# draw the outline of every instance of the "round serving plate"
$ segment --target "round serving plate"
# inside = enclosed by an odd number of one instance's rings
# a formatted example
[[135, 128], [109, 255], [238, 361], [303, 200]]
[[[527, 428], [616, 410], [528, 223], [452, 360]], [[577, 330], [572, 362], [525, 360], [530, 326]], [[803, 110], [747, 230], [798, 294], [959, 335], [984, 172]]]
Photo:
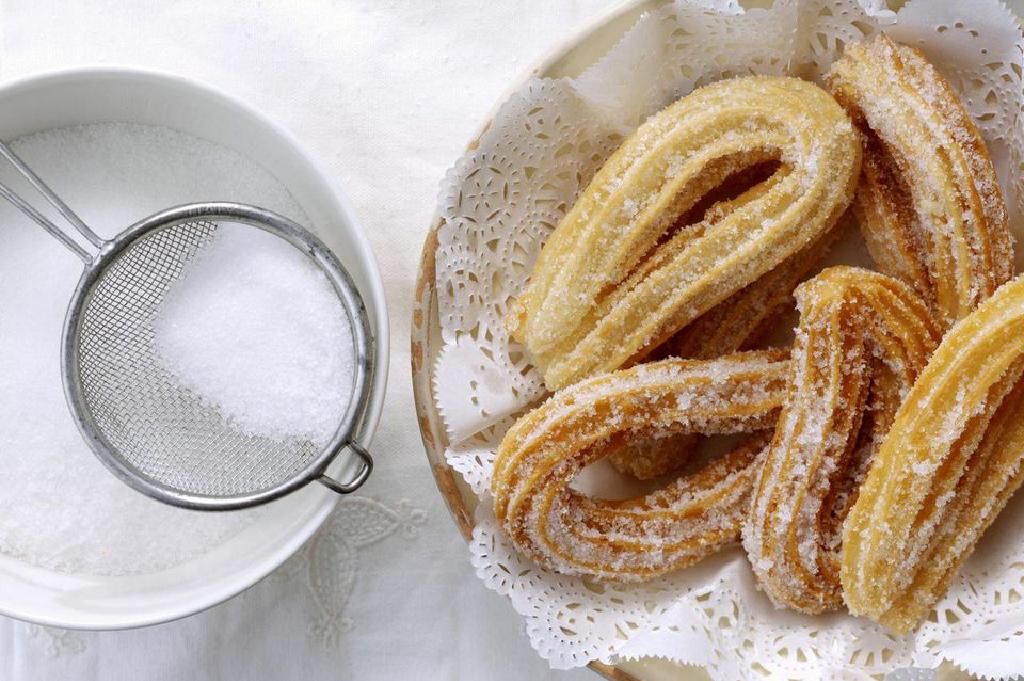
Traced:
[[[365, 303], [374, 341], [373, 349], [376, 372], [372, 379], [371, 397], [361, 419], [356, 439], [367, 445], [378, 423], [383, 403], [388, 362], [388, 327], [382, 281], [369, 244], [329, 179], [290, 133], [250, 107], [208, 86], [169, 75], [118, 68], [96, 68], [44, 74], [0, 85], [0, 139], [8, 140], [53, 128], [101, 122], [126, 122], [168, 127], [228, 147], [267, 168], [287, 189], [308, 218], [308, 225], [337, 255], [351, 275]], [[334, 507], [339, 496], [320, 485], [313, 484], [263, 508], [259, 519], [213, 550], [174, 568], [147, 574], [112, 577], [58, 573], [33, 566], [9, 556], [0, 555], [0, 613], [24, 620], [67, 628], [92, 629], [119, 629], [158, 623], [190, 615], [228, 599], [267, 575], [297, 550], [318, 529]], [[342, 478], [352, 473], [352, 461], [339, 462], [329, 470]]]
[[[421, 435], [436, 483], [456, 524], [467, 541], [471, 538], [476, 497], [458, 474], [446, 462], [444, 453], [448, 443], [443, 420], [437, 411], [433, 393], [432, 370], [443, 343], [440, 330], [435, 285], [435, 262], [440, 216], [435, 215], [423, 247], [416, 287], [411, 336], [411, 356], [414, 394]], [[495, 111], [516, 90], [531, 77], [575, 77], [607, 53], [643, 13], [669, 4], [670, 0], [625, 0], [580, 30], [568, 37], [510, 87], [498, 101], [467, 148], [471, 149], [489, 125]], [[606, 678], [618, 681], [709, 681], [710, 677], [700, 668], [676, 664], [661, 659], [645, 658], [612, 666], [592, 661], [589, 667]], [[945, 663], [938, 671], [937, 681], [965, 681], [973, 677]], [[747, 9], [770, 6], [772, 0], [741, 0], [740, 4]], [[1006, 5], [1019, 16], [1024, 16], [1024, 0], [1006, 0]], [[905, 4], [906, 0], [888, 0], [888, 5], [895, 10]]]

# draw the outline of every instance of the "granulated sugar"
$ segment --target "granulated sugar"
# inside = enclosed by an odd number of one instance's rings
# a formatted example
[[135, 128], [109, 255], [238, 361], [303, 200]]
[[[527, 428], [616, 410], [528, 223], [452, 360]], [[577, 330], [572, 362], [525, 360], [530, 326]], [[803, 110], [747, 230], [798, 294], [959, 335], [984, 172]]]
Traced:
[[307, 438], [323, 446], [329, 442], [349, 401], [353, 376], [351, 330], [341, 302], [325, 274], [301, 252], [277, 236], [239, 224], [221, 224], [215, 236], [190, 265], [165, 299], [155, 324], [157, 350], [166, 367], [205, 402], [219, 411], [239, 431], [276, 438]]
[[[126, 487], [104, 468], [84, 444], [68, 412], [63, 395], [59, 365], [60, 336], [67, 303], [80, 273], [81, 263], [43, 231], [4, 203], [0, 208], [0, 477], [0, 551], [41, 567], [70, 572], [113, 575], [151, 572], [181, 563], [209, 551], [253, 523], [260, 510], [214, 514], [187, 511], [160, 504]], [[168, 129], [124, 124], [102, 124], [47, 131], [15, 141], [14, 148], [102, 236], [111, 237], [129, 224], [160, 209], [182, 203], [207, 200], [233, 200], [261, 205], [303, 222], [305, 218], [286, 190], [265, 170], [235, 152]], [[228, 388], [216, 394], [228, 411], [251, 415], [252, 404], [236, 402], [237, 394]], [[5, 168], [0, 174], [28, 196], [31, 192]], [[225, 368], [215, 382], [231, 381], [237, 366]], [[181, 365], [182, 376], [194, 378], [193, 366]], [[195, 327], [210, 333], [202, 316], [200, 311]], [[272, 428], [289, 429], [291, 422], [275, 421]], [[178, 347], [171, 332], [167, 335], [168, 348]], [[253, 346], [265, 341], [263, 337], [252, 338]]]

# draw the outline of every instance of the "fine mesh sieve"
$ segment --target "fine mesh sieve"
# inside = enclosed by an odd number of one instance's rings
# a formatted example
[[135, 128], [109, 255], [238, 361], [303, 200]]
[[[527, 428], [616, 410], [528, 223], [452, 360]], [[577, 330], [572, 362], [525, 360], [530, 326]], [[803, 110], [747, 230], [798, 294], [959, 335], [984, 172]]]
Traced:
[[[372, 458], [352, 437], [369, 400], [372, 368], [371, 337], [364, 304], [351, 278], [335, 256], [316, 236], [287, 218], [258, 207], [226, 202], [194, 204], [168, 209], [134, 224], [109, 242], [99, 237], [2, 141], [0, 153], [97, 251], [94, 256], [6, 185], [0, 182], [0, 195], [83, 260], [85, 267], [68, 307], [62, 339], [62, 374], [67, 402], [82, 435], [98, 458], [114, 473], [133, 488], [166, 503], [196, 509], [223, 510], [243, 508], [269, 502], [316, 479], [340, 494], [360, 487], [372, 470]], [[187, 266], [225, 223], [239, 224], [271, 233], [303, 252], [326, 275], [343, 306], [352, 329], [354, 363], [352, 396], [330, 443], [322, 447], [309, 440], [268, 438], [236, 430], [220, 412], [165, 369], [156, 353], [154, 323], [163, 299]], [[343, 482], [326, 475], [325, 468], [347, 447], [359, 459], [353, 478]]]

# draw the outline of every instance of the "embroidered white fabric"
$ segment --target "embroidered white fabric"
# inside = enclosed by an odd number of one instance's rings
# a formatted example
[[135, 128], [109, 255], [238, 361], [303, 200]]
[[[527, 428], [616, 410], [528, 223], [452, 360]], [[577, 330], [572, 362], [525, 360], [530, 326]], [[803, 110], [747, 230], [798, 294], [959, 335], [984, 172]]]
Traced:
[[911, 666], [933, 668], [945, 659], [975, 674], [1002, 679], [1024, 672], [1024, 524], [1024, 500], [1016, 499], [992, 528], [933, 615], [913, 635], [897, 638], [867, 621], [843, 615], [809, 617], [774, 609], [757, 589], [742, 552], [732, 550], [653, 583], [636, 586], [597, 585], [544, 570], [517, 556], [495, 523], [486, 493], [495, 447], [514, 416], [544, 394], [541, 382], [522, 348], [509, 341], [502, 322], [509, 300], [519, 292], [546, 236], [609, 153], [644, 117], [697, 86], [726, 76], [750, 73], [821, 75], [846, 45], [884, 30], [898, 40], [922, 48], [960, 92], [988, 142], [1008, 201], [1016, 235], [1023, 233], [1022, 38], [1015, 17], [998, 1], [913, 0], [895, 14], [877, 0], [780, 0], [772, 9], [744, 11], [732, 0], [679, 1], [643, 17], [603, 59], [576, 78], [530, 80], [501, 105], [479, 143], [449, 171], [441, 191], [437, 289], [444, 344], [434, 368], [435, 394], [452, 443], [447, 458], [482, 498], [470, 551], [478, 575], [488, 587], [506, 595], [525, 620], [532, 646], [557, 669], [639, 656], [662, 656], [683, 663], [704, 665], [715, 679], [800, 678], [868, 679]]

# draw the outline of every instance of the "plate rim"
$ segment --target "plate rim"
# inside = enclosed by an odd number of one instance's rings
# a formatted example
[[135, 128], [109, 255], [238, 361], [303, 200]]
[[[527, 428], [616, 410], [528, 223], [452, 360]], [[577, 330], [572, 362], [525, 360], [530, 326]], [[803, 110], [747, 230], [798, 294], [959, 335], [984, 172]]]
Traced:
[[[413, 394], [418, 428], [435, 483], [457, 528], [465, 541], [471, 540], [474, 526], [472, 510], [464, 495], [468, 490], [465, 483], [446, 461], [444, 455], [447, 439], [443, 421], [435, 406], [433, 383], [433, 357], [430, 352], [433, 342], [437, 341], [436, 254], [438, 243], [437, 231], [444, 222], [436, 205], [422, 248], [415, 285], [410, 340], [410, 351]], [[631, 12], [663, 5], [663, 0], [621, 0], [577, 28], [526, 69], [498, 98], [466, 146], [467, 152], [476, 148], [482, 135], [488, 130], [498, 109], [530, 78], [548, 73], [584, 44], [598, 31]], [[593, 661], [587, 667], [610, 681], [642, 681], [638, 677], [614, 665]]]

